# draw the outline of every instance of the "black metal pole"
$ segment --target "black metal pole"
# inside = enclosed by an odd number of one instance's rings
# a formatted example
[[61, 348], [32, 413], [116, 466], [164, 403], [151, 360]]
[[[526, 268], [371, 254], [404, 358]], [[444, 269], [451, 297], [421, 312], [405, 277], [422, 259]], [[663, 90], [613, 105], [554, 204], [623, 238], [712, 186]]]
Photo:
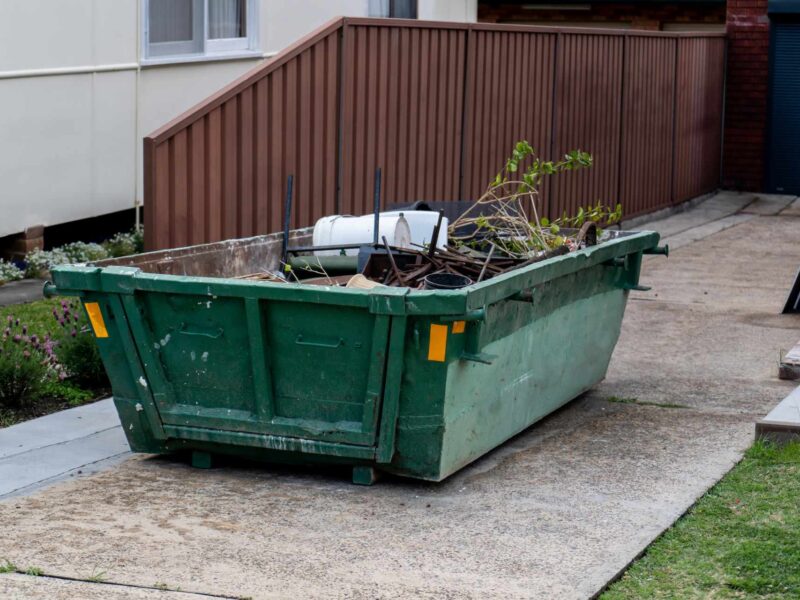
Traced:
[[380, 218], [381, 186], [381, 168], [379, 167], [376, 171], [375, 177], [374, 198], [374, 220], [373, 243], [377, 248], [379, 241], [379, 224]]
[[433, 257], [437, 249], [438, 239], [443, 219], [444, 214], [444, 210], [442, 208], [439, 212], [438, 218], [433, 230], [428, 252], [429, 259]]
[[290, 223], [293, 188], [293, 175], [289, 175], [287, 179], [287, 189], [285, 203], [284, 226], [284, 230], [282, 256], [282, 262], [285, 268], [286, 264], [287, 266]]

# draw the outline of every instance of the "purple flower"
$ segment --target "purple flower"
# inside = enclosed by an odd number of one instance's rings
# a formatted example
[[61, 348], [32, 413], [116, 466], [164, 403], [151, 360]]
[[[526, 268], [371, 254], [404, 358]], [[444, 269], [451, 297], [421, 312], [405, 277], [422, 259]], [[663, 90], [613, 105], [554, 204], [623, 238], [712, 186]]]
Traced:
[[20, 322], [19, 318], [15, 319], [15, 326], [19, 326]]
[[15, 343], [19, 343], [21, 341], [21, 337], [19, 334], [15, 334], [12, 339]]
[[26, 335], [27, 333], [28, 328], [26, 324], [25, 326], [23, 323], [22, 330], [23, 335]]
[[36, 334], [32, 334], [30, 338], [31, 342], [36, 343], [38, 343], [39, 339], [37, 335]]
[[58, 322], [61, 327], [63, 327], [65, 326], [65, 322], [64, 319], [59, 319]]
[[71, 334], [71, 335], [73, 338], [77, 336], [77, 330], [73, 328]]
[[30, 358], [31, 356], [31, 355], [30, 351], [26, 350], [24, 351], [23, 352], [23, 356], [26, 358]]
[[8, 315], [7, 317], [7, 321], [10, 325], [13, 321], [13, 317], [10, 315]]
[[6, 328], [4, 331], [4, 336], [6, 337], [10, 335], [11, 334], [11, 330], [10, 328]]

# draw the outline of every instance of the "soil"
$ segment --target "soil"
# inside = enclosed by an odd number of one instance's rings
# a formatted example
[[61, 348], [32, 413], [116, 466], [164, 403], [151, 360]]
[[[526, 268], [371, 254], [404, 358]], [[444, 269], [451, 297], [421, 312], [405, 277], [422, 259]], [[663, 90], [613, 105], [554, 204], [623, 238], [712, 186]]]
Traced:
[[29, 420], [48, 415], [49, 414], [74, 407], [92, 403], [107, 397], [111, 394], [111, 388], [101, 388], [90, 391], [94, 394], [91, 399], [77, 403], [73, 403], [63, 398], [46, 396], [38, 400], [33, 406], [22, 409], [0, 407], [0, 429]]

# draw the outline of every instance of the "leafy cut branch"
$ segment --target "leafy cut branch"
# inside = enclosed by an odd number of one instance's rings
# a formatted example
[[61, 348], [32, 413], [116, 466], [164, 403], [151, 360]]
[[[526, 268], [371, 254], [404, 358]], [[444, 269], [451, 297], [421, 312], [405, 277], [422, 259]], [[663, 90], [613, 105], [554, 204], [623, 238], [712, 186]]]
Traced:
[[557, 174], [591, 167], [593, 159], [589, 153], [574, 149], [558, 161], [545, 161], [537, 156], [532, 146], [526, 141], [518, 141], [514, 147], [512, 153], [480, 198], [466, 211], [449, 226], [450, 241], [457, 246], [479, 247], [484, 250], [496, 249], [513, 258], [528, 258], [565, 246], [571, 251], [576, 245], [575, 241], [561, 231], [562, 227], [579, 228], [588, 220], [600, 225], [610, 225], [620, 221], [623, 208], [618, 204], [612, 209], [599, 203], [580, 208], [575, 216], [564, 215], [552, 220], [540, 215], [537, 204], [540, 200], [540, 187], [545, 177]]

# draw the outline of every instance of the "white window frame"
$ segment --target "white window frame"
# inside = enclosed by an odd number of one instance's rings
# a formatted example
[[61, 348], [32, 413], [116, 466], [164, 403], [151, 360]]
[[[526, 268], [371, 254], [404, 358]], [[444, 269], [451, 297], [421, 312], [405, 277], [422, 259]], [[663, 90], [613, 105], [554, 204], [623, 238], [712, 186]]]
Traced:
[[259, 29], [259, 0], [245, 0], [247, 36], [239, 38], [209, 39], [208, 0], [194, 0], [194, 22], [193, 27], [195, 39], [191, 41], [169, 42], [149, 44], [149, 10], [150, 0], [141, 0], [142, 12], [141, 18], [142, 34], [141, 64], [145, 65], [230, 59], [240, 58], [261, 57], [258, 35]]

